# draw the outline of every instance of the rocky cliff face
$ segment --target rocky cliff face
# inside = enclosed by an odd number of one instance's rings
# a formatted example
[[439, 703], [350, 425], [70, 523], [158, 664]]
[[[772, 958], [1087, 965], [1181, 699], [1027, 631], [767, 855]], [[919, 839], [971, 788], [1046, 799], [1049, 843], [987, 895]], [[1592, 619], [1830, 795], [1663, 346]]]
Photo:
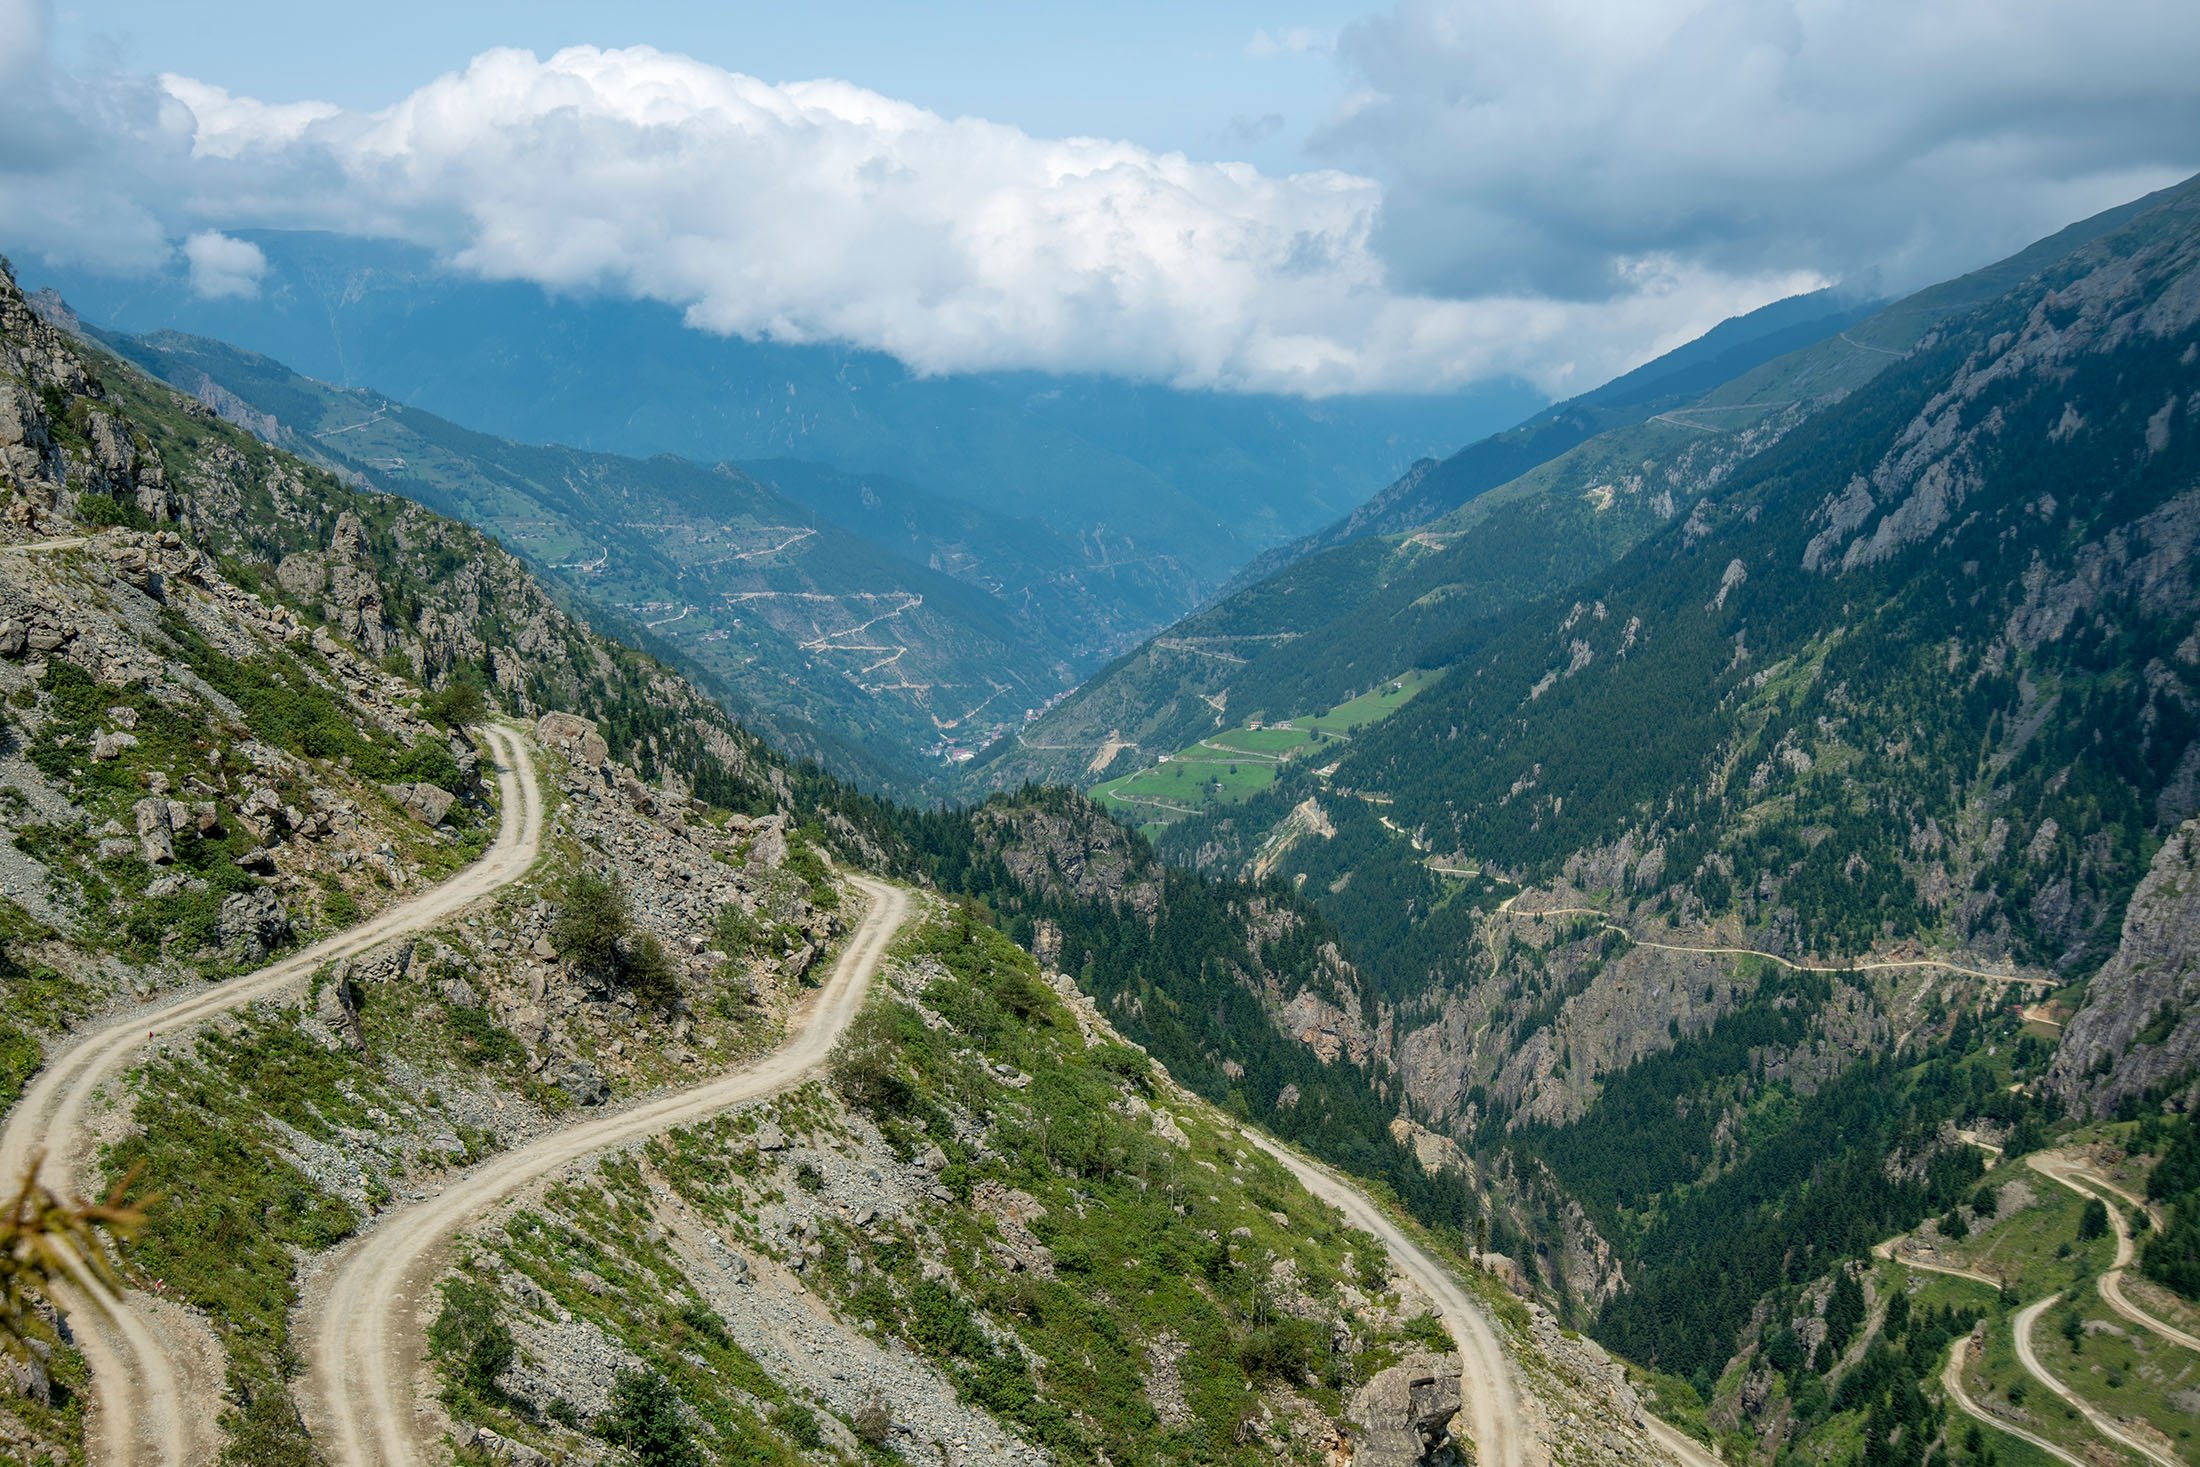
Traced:
[[2088, 985], [2084, 1005], [2064, 1030], [2047, 1084], [2074, 1113], [2103, 1117], [2131, 1099], [2189, 1109], [2200, 1086], [2200, 820], [2187, 821], [2163, 844], [2126, 908], [2118, 948]]

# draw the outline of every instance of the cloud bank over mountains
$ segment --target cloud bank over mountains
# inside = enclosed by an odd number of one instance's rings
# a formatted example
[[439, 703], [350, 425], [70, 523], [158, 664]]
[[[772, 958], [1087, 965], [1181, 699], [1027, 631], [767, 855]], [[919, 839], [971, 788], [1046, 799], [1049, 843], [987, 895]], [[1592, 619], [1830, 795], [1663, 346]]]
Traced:
[[[1963, 264], [2181, 173], [2200, 115], [2163, 53], [2200, 56], [2195, 22], [2162, 5], [2152, 46], [2097, 21], [2068, 53], [2102, 70], [2137, 52], [2137, 80], [2076, 85], [2047, 63], [2078, 10], [2012, 0], [1961, 19], [2013, 39], [1967, 63], [1960, 34], [1888, 4], [1407, 5], [1346, 30], [1336, 50], [1356, 89], [1311, 145], [1328, 167], [1281, 176], [1105, 140], [1040, 138], [999, 122], [943, 116], [838, 80], [773, 84], [652, 48], [488, 52], [377, 112], [241, 97], [185, 76], [71, 75], [53, 65], [41, 0], [0, 0], [0, 217], [9, 247], [120, 271], [184, 268], [202, 294], [250, 294], [263, 264], [236, 229], [317, 228], [411, 240], [482, 276], [667, 301], [701, 330], [878, 348], [926, 373], [1011, 368], [1103, 372], [1188, 386], [1301, 393], [1439, 390], [1509, 372], [1557, 393], [1586, 386], [1733, 313], [1887, 260]], [[1891, 25], [1908, 61], [1870, 56], [1865, 25]], [[2149, 146], [2145, 127], [2190, 124]]]

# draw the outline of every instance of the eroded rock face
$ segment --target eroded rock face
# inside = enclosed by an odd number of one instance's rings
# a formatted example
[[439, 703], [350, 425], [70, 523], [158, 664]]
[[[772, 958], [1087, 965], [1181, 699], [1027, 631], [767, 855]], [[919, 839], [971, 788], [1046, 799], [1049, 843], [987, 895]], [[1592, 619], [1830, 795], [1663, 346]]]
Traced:
[[2192, 1074], [2200, 1064], [2200, 818], [2186, 821], [2159, 850], [2127, 907], [2117, 951], [2090, 983], [2085, 1007], [2069, 1022], [2049, 1072], [2048, 1084], [2073, 1112], [2097, 1116], [2109, 1113], [2125, 1098]]
[[1346, 1414], [1355, 1467], [1431, 1467], [1460, 1462], [1461, 1456], [1448, 1428], [1462, 1405], [1460, 1360], [1457, 1355], [1415, 1354], [1376, 1374], [1354, 1396]]

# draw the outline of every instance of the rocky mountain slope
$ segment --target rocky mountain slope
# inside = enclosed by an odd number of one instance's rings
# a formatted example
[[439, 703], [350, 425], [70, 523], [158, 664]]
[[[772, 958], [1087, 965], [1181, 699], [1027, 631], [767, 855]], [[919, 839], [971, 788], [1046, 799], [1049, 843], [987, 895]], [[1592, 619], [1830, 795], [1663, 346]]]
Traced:
[[[82, 1146], [86, 1171], [159, 1194], [123, 1261], [161, 1332], [205, 1373], [223, 1460], [258, 1465], [322, 1459], [293, 1398], [301, 1295], [348, 1237], [583, 1113], [694, 1082], [776, 1042], [856, 913], [828, 854], [946, 870], [1011, 848], [963, 816], [964, 838], [936, 855], [910, 838], [955, 816], [890, 811], [784, 763], [676, 676], [570, 618], [509, 554], [415, 504], [350, 488], [45, 325], [0, 277], [0, 669], [9, 738], [0, 771], [9, 1096], [75, 1028], [291, 952], [463, 867], [501, 814], [467, 726], [489, 699], [522, 716], [545, 817], [540, 861], [486, 900], [146, 1047]], [[1069, 981], [1010, 944], [973, 909], [940, 901], [822, 1083], [566, 1172], [490, 1219], [459, 1253], [426, 1333], [452, 1449], [460, 1461], [615, 1460], [624, 1443], [682, 1441], [786, 1462], [980, 1450], [1021, 1460], [1328, 1461], [1355, 1431], [1374, 1462], [1440, 1450], [1450, 1412], [1415, 1386], [1447, 1339], [1410, 1280], [1135, 1047]], [[1459, 1260], [1541, 1422], [1530, 1460], [1641, 1461], [1636, 1398], [1615, 1366]], [[81, 1461], [87, 1381], [69, 1335], [52, 1319], [0, 1415], [12, 1456]], [[1266, 943], [1278, 983], [1294, 981], [1295, 952]]]
[[[1752, 1337], [1760, 1309], [1967, 1190], [1980, 1163], [1960, 1134], [2033, 1137], [2069, 1113], [2189, 1103], [2194, 1082], [2180, 963], [2196, 760], [2195, 408], [2200, 406], [2200, 185], [2189, 184], [2098, 220], [1741, 379], [1690, 409], [1597, 438], [1414, 534], [1319, 555], [1174, 631], [1091, 689], [1089, 730], [1162, 743], [1259, 714], [1301, 713], [1413, 665], [1443, 672], [1394, 713], [1248, 796], [1185, 814], [1160, 840], [1178, 863], [1292, 883], [1323, 914], [1364, 983], [1355, 1004], [1321, 984], [1272, 997], [1271, 1022], [1324, 1054], [1370, 1055], [1432, 1166], [1455, 1165], [1497, 1199], [1489, 1232], [1612, 1341], [1711, 1390]], [[1136, 687], [1139, 670], [1197, 642], [1204, 671]], [[1804, 387], [1838, 350], [1857, 367], [1823, 398]]]
[[[1117, 640], [1169, 614], [1178, 593], [1137, 578], [1097, 606], [1079, 582], [1057, 591], [1074, 550], [1037, 525], [995, 524], [943, 515], [929, 540], [888, 546], [841, 527], [850, 514], [826, 515], [731, 467], [533, 447], [483, 435], [364, 391], [340, 391], [219, 343], [174, 335], [106, 339], [111, 346], [265, 439], [360, 484], [401, 495], [493, 534], [593, 617], [662, 652], [731, 705], [754, 710], [759, 732], [785, 751], [821, 758], [873, 787], [920, 788], [946, 773], [942, 749], [975, 745], [1059, 691]], [[843, 489], [828, 471], [782, 463], [771, 472], [804, 488]], [[849, 485], [858, 502], [911, 492], [884, 480]]]
[[[2157, 196], [2102, 213], [1994, 265], [1887, 306], [1856, 322], [1843, 312], [1808, 318], [1700, 360], [1717, 331], [1647, 381], [1624, 378], [1432, 465], [1419, 467], [1345, 521], [1306, 543], [1306, 553], [1154, 637], [974, 764], [971, 777], [985, 788], [1010, 788], [1031, 777], [1089, 784], [1099, 772], [1119, 775], [1230, 725], [1314, 714], [1414, 667], [1443, 667], [1523, 608], [1573, 586], [1719, 494], [1724, 480], [1804, 420], [1871, 382], [1943, 321], [1981, 305], [2161, 201]], [[1765, 361], [1755, 353], [1786, 347], [1792, 330], [1814, 340]]]

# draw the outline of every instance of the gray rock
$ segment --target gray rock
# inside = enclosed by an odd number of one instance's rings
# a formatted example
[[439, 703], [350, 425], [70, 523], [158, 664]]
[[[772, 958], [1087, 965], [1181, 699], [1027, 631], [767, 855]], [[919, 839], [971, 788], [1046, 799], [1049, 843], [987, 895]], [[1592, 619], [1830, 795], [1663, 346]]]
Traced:
[[338, 970], [322, 988], [316, 1003], [314, 1016], [337, 1040], [342, 1046], [356, 1052], [365, 1049], [365, 1041], [356, 1001], [356, 995], [346, 969], [349, 965], [340, 965]]
[[263, 887], [234, 893], [224, 899], [217, 924], [217, 938], [222, 949], [240, 963], [258, 964], [290, 934], [290, 924], [287, 912], [273, 890]]
[[154, 864], [171, 864], [175, 858], [168, 800], [157, 797], [139, 799], [132, 808], [143, 859]]
[[551, 1081], [577, 1103], [586, 1106], [599, 1105], [609, 1098], [610, 1091], [608, 1082], [602, 1074], [586, 1061], [577, 1057], [567, 1057], [554, 1062], [550, 1068]]
[[568, 713], [552, 712], [541, 715], [536, 724], [536, 738], [546, 747], [561, 754], [575, 764], [592, 771], [600, 768], [609, 758], [608, 744], [590, 721]]
[[1458, 1356], [1417, 1353], [1378, 1373], [1356, 1392], [1346, 1413], [1355, 1467], [1434, 1467], [1458, 1460], [1447, 1428], [1462, 1406], [1460, 1361]]
[[424, 782], [384, 785], [383, 790], [396, 803], [424, 825], [434, 827], [443, 823], [456, 801], [454, 795], [438, 786]]
[[2200, 1065], [2200, 818], [2186, 821], [2161, 847], [2127, 905], [2118, 949], [2088, 984], [2084, 1007], [2071, 1019], [2059, 1043], [2047, 1077], [2048, 1086], [2074, 1114], [2097, 1116], [2110, 1114], [2122, 1100], [2184, 1077], [2185, 1094], [2194, 1088], [2189, 1078]]

